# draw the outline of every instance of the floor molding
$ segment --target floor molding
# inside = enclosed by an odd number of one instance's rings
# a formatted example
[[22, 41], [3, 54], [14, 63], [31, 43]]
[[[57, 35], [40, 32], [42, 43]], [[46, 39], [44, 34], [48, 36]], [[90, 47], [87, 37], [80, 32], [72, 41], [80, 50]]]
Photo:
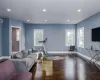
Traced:
[[77, 52], [78, 55], [88, 60], [91, 60], [91, 58], [81, 53]]
[[47, 51], [47, 53], [52, 54], [63, 54], [61, 53], [65, 54], [69, 54], [73, 53], [77, 54], [82, 57], [88, 60], [91, 60], [91, 58], [81, 53], [73, 51], [74, 52], [70, 51]]
[[[76, 54], [82, 57], [83, 58], [89, 60], [87, 61], [91, 60], [91, 57], [89, 57], [81, 53], [77, 52], [73, 51], [75, 52], [67, 51], [46, 51], [50, 54], [52, 54], [57, 55], [55, 54], [60, 55], [58, 54], [62, 55], [60, 54], [64, 55], [65, 54], [72, 54], [70, 53], [75, 54]], [[100, 65], [100, 62], [96, 62], [96, 64]], [[92, 60], [92, 62], [95, 62], [95, 60]], [[98, 66], [97, 65], [97, 67], [98, 67]]]
[[57, 54], [66, 53], [64, 54], [76, 53], [75, 51], [71, 52], [73, 51], [47, 51], [47, 53], [51, 54], [55, 53], [53, 54]]
[[[56, 55], [57, 53], [57, 55], [61, 54], [59, 55], [63, 54], [61, 55], [68, 54], [76, 54], [89, 61], [90, 59], [91, 61], [91, 57], [89, 57], [81, 53], [77, 52], [73, 51], [75, 52], [67, 51], [46, 51], [50, 54], [52, 54]], [[96, 62], [96, 64], [100, 65], [100, 62]], [[95, 62], [95, 60], [92, 60], [92, 62]], [[97, 67], [98, 67], [98, 66], [97, 65]]]
[[[82, 54], [82, 53], [77, 52], [77, 54], [85, 59], [90, 60], [91, 60], [91, 58], [87, 56]], [[100, 64], [100, 61], [95, 62], [95, 60], [93, 60], [91, 61], [96, 63], [95, 64], [98, 68], [100, 71], [100, 66], [99, 68]], [[98, 65], [99, 65], [99, 66], [98, 67]]]

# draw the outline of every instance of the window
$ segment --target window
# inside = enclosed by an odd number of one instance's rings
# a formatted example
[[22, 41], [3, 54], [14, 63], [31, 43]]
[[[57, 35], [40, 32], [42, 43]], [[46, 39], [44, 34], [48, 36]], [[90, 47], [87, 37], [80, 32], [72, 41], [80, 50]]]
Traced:
[[66, 46], [71, 46], [75, 45], [75, 31], [73, 30], [66, 30], [65, 34], [66, 32], [65, 42], [66, 40]]
[[43, 41], [43, 29], [34, 29], [34, 46], [42, 46], [42, 43], [37, 42], [39, 41]]
[[19, 41], [20, 37], [20, 30], [18, 29], [16, 29], [16, 41]]
[[77, 42], [78, 40], [77, 44], [78, 42], [78, 47], [80, 47], [84, 48], [84, 27], [80, 28], [78, 30], [78, 37], [77, 35], [78, 39]]

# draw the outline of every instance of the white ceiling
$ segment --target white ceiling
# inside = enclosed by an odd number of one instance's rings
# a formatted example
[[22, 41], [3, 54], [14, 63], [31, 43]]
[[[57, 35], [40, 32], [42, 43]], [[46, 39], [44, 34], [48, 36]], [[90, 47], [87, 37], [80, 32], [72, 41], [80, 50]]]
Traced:
[[[95, 14], [99, 12], [100, 10], [100, 0], [0, 0], [0, 16], [5, 17], [7, 17], [19, 20], [24, 21], [30, 20], [31, 21], [27, 23], [43, 24], [47, 24], [45, 23], [50, 24], [75, 24]], [[7, 12], [7, 8], [11, 9], [11, 12]], [[76, 11], [79, 9], [83, 10], [79, 13]], [[45, 12], [42, 11], [44, 8], [48, 10]], [[47, 20], [47, 22], [44, 21]], [[67, 21], [70, 20], [70, 22]]]

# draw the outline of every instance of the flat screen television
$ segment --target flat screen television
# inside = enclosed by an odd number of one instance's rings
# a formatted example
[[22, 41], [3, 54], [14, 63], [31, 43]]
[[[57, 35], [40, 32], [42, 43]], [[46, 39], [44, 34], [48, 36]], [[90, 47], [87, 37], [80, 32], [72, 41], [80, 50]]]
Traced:
[[92, 41], [100, 42], [100, 27], [92, 29]]

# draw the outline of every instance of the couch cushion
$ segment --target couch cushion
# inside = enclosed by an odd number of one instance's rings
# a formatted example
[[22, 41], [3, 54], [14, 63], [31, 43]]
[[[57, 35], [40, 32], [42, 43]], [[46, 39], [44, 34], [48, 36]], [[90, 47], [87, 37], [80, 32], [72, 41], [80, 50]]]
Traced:
[[31, 66], [35, 61], [34, 59], [30, 58], [25, 58], [23, 59], [27, 62], [26, 63], [27, 68]]
[[24, 58], [28, 56], [28, 51], [27, 50], [23, 50], [21, 51], [23, 55], [23, 59]]
[[32, 73], [28, 72], [23, 72], [25, 73], [19, 73], [14, 76], [13, 79], [10, 80], [32, 80]]
[[15, 59], [22, 59], [23, 57], [23, 56], [22, 52], [18, 52], [18, 53], [12, 55], [12, 58]]
[[12, 61], [8, 60], [6, 61], [5, 61], [1, 63], [0, 64], [0, 80], [8, 80], [12, 79], [12, 77], [16, 75], [16, 72], [13, 64]]
[[22, 59], [24, 59], [25, 58], [21, 59], [11, 59], [15, 67], [17, 73], [18, 72], [28, 72], [26, 65], [26, 61]]
[[35, 52], [37, 53], [31, 53], [31, 54], [27, 56], [27, 58], [31, 58], [35, 60], [37, 59], [37, 54], [39, 53]]

